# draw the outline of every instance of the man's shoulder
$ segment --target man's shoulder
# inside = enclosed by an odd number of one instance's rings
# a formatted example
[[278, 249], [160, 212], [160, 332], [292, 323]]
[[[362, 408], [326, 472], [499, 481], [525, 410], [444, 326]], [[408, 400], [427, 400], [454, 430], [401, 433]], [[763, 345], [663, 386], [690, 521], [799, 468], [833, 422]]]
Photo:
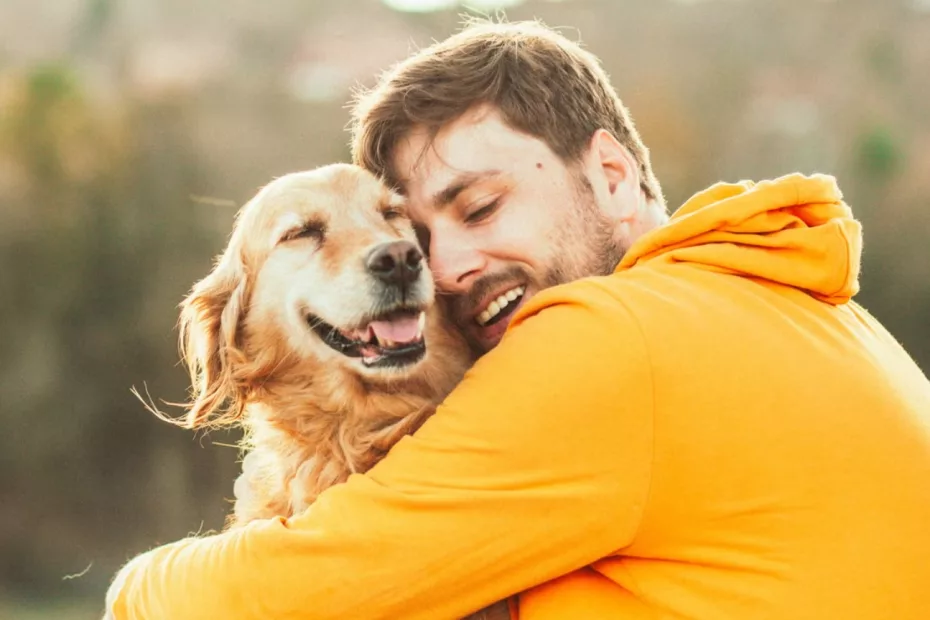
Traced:
[[572, 313], [581, 319], [587, 316], [596, 316], [601, 319], [607, 318], [614, 321], [636, 321], [635, 313], [630, 303], [634, 299], [625, 299], [624, 291], [632, 288], [627, 278], [618, 277], [618, 273], [606, 276], [590, 277], [548, 288], [536, 294], [517, 312], [512, 321], [512, 328], [534, 316], [545, 314], [552, 309], [570, 307], [580, 311]]
[[744, 302], [758, 296], [757, 285], [750, 279], [680, 263], [657, 262], [648, 266], [616, 272], [609, 275], [585, 278], [542, 291], [529, 300], [518, 312], [511, 324], [512, 328], [534, 317], [552, 316], [559, 313], [564, 319], [551, 322], [553, 328], [560, 329], [579, 323], [595, 325], [603, 338], [640, 342], [644, 353], [658, 346], [669, 353], [677, 350], [687, 353], [692, 347], [705, 348], [710, 340], [731, 330], [725, 316], [735, 314], [744, 319], [750, 319], [758, 328], [759, 319], [744, 307]]
[[[637, 322], [649, 313], [650, 307], [663, 298], [665, 289], [680, 287], [681, 279], [686, 274], [668, 274], [666, 270], [649, 268], [624, 271], [602, 276], [593, 276], [549, 288], [536, 294], [520, 309], [514, 319], [515, 324], [553, 307], [569, 305], [581, 307], [596, 313], [606, 313], [616, 320]], [[693, 288], [694, 282], [687, 285]]]

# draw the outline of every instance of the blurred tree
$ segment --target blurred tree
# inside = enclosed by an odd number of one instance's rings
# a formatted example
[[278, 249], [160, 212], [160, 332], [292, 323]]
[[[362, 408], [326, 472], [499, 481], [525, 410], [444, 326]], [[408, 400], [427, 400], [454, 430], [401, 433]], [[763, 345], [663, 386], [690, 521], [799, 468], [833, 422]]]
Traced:
[[890, 128], [886, 126], [873, 126], [860, 133], [857, 142], [857, 160], [856, 164], [868, 183], [888, 183], [901, 168], [904, 156], [902, 148]]
[[[16, 267], [3, 269], [0, 279], [0, 391], [3, 395], [0, 442], [0, 506], [0, 582], [21, 593], [48, 591], [50, 583], [100, 557], [95, 547], [114, 553], [113, 543], [120, 540], [126, 553], [139, 528], [164, 537], [182, 535], [202, 521], [204, 499], [231, 492], [217, 477], [230, 480], [233, 450], [202, 451], [193, 440], [188, 451], [169, 434], [184, 432], [156, 421], [128, 391], [147, 380], [177, 395], [185, 388], [174, 348], [170, 343], [177, 302], [193, 281], [207, 270], [205, 247], [215, 246], [215, 230], [189, 206], [199, 169], [185, 147], [186, 115], [182, 109], [112, 108], [88, 100], [68, 66], [49, 64], [24, 73], [13, 90], [0, 131], [0, 160], [17, 170], [21, 189], [4, 208], [15, 224], [0, 232], [0, 263]], [[96, 579], [68, 583], [78, 589]]]
[[87, 0], [86, 7], [80, 22], [75, 30], [71, 46], [73, 54], [80, 54], [90, 51], [100, 39], [111, 21], [114, 14], [115, 0]]

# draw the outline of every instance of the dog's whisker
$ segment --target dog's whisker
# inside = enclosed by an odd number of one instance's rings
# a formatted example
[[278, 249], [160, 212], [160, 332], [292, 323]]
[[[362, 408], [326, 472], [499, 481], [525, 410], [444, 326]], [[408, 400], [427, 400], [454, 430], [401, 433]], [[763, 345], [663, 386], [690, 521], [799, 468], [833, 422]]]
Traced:
[[313, 317], [309, 322], [310, 326], [314, 328], [318, 327], [325, 324], [325, 323], [322, 319], [315, 317]]

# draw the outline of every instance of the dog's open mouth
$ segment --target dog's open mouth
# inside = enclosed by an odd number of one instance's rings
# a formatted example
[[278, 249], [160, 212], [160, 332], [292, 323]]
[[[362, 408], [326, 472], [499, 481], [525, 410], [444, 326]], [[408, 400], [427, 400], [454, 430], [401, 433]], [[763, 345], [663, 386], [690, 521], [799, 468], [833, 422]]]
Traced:
[[365, 322], [359, 327], [351, 329], [343, 329], [337, 328], [314, 316], [308, 316], [308, 322], [312, 330], [331, 348], [349, 357], [358, 357], [367, 367], [400, 367], [416, 363], [424, 357], [426, 348], [423, 332], [425, 321], [425, 314], [422, 310], [404, 309], [387, 313]]

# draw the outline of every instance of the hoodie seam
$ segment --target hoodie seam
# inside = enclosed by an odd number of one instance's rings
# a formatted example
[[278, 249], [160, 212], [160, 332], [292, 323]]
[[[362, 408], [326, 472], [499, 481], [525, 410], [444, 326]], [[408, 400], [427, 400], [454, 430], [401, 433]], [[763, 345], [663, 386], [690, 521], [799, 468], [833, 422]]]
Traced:
[[650, 404], [650, 427], [651, 431], [650, 460], [647, 470], [644, 487], [642, 507], [629, 541], [625, 546], [615, 551], [612, 555], [619, 555], [619, 551], [624, 548], [633, 545], [638, 538], [653, 498], [653, 482], [656, 465], [657, 441], [656, 418], [656, 389], [655, 370], [647, 338], [640, 322], [631, 308], [617, 295], [603, 283], [594, 281], [593, 283], [624, 309], [634, 325], [642, 343], [649, 376]]

